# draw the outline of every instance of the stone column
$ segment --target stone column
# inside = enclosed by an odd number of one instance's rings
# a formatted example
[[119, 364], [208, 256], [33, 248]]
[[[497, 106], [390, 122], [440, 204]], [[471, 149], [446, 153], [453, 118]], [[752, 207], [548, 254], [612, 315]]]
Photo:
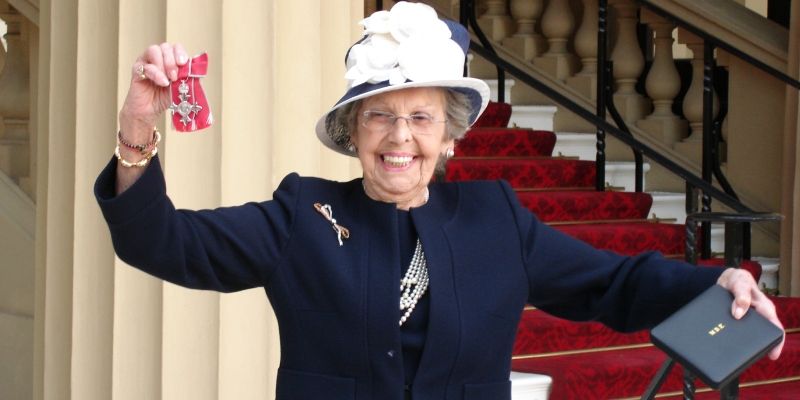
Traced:
[[[364, 2], [355, 0], [322, 3], [267, 1], [257, 7], [245, 1], [179, 0], [40, 0], [42, 55], [39, 87], [40, 171], [39, 193], [45, 194], [37, 205], [34, 400], [119, 400], [175, 398], [212, 399], [272, 398], [280, 349], [277, 328], [262, 288], [229, 295], [190, 290], [167, 284], [130, 267], [115, 258], [107, 228], [91, 192], [96, 175], [112, 156], [117, 128], [117, 113], [129, 86], [131, 65], [148, 44], [182, 41], [191, 54], [207, 51], [210, 57], [209, 73], [203, 83], [216, 120], [212, 128], [192, 134], [175, 133], [164, 117], [157, 125], [164, 135], [160, 152], [170, 197], [179, 208], [208, 208], [268, 199], [282, 177], [290, 170], [335, 179], [353, 179], [353, 161], [323, 148], [312, 133], [317, 117], [343, 94], [343, 54], [361, 32], [354, 25], [362, 17]], [[300, 38], [305, 51], [296, 52]]]
[[[113, 318], [112, 400], [131, 400], [149, 398], [162, 399], [163, 360], [170, 355], [170, 350], [164, 348], [164, 319], [165, 289], [162, 281], [129, 266], [113, 256], [114, 283]], [[107, 24], [118, 24], [118, 48], [115, 55], [117, 67], [115, 75], [117, 104], [121, 104], [127, 91], [132, 61], [149, 45], [164, 40], [167, 34], [166, 17], [166, 7], [161, 0], [119, 0], [119, 20], [110, 20]], [[167, 145], [171, 140], [168, 136], [168, 126], [163, 119], [158, 126], [165, 138], [159, 149], [162, 161], [168, 160]], [[114, 146], [114, 141], [106, 132], [103, 136], [103, 146]], [[108, 128], [116, 129], [116, 121], [106, 122]], [[98, 157], [109, 150], [103, 148]], [[216, 60], [212, 57], [212, 67]]]
[[575, 55], [569, 52], [568, 42], [575, 28], [575, 19], [571, 9], [569, 0], [550, 0], [542, 17], [542, 32], [548, 42], [548, 51], [541, 56], [534, 59], [534, 64], [556, 79], [563, 80], [577, 72], [579, 65], [579, 60]]
[[574, 76], [567, 78], [566, 83], [577, 90], [585, 96], [593, 100], [597, 99], [597, 59], [598, 51], [597, 47], [598, 23], [598, 0], [583, 0], [583, 15], [581, 24], [575, 35], [574, 42], [574, 46], [576, 54], [580, 58], [582, 66], [581, 70]]
[[644, 119], [636, 122], [638, 126], [654, 137], [670, 146], [686, 137], [688, 130], [688, 122], [675, 115], [672, 111], [673, 100], [679, 93], [681, 85], [680, 78], [674, 62], [672, 51], [673, 40], [672, 35], [674, 25], [646, 9], [642, 9], [641, 21], [648, 24], [654, 33], [655, 37], [654, 43], [655, 51], [653, 62], [646, 79], [646, 88], [648, 96], [653, 100], [654, 111]]
[[618, 111], [629, 125], [649, 114], [651, 106], [648, 99], [636, 92], [635, 86], [644, 68], [644, 57], [638, 43], [636, 30], [637, 26], [637, 14], [638, 6], [634, 0], [610, 0], [609, 4], [616, 10], [617, 35], [610, 58], [613, 62], [613, 77], [617, 86], [613, 98]]
[[530, 61], [535, 57], [541, 54], [546, 47], [546, 43], [543, 37], [536, 32], [536, 23], [542, 13], [544, 4], [544, 0], [510, 0], [510, 7], [512, 16], [516, 22], [517, 27], [517, 31], [513, 36], [503, 39], [503, 45], [513, 51], [526, 61]]

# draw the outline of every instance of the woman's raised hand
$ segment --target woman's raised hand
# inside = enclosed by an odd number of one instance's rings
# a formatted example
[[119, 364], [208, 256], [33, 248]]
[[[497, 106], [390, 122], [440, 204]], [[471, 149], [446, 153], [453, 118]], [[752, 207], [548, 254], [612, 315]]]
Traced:
[[[188, 62], [188, 57], [184, 48], [179, 44], [162, 43], [164, 44], [149, 46], [136, 60], [131, 68], [131, 82], [125, 101], [119, 113], [119, 142], [129, 144], [117, 146], [120, 165], [125, 166], [122, 160], [130, 164], [150, 161], [148, 156], [135, 147], [154, 143], [154, 127], [157, 119], [171, 104], [170, 82], [177, 81], [178, 68]], [[116, 175], [116, 193], [120, 194], [129, 188], [143, 173], [144, 168], [118, 167]]]
[[170, 82], [177, 80], [178, 67], [184, 65], [188, 60], [188, 56], [182, 45], [178, 44], [163, 43], [159, 45], [151, 45], [136, 59], [131, 69], [131, 82], [125, 101], [119, 114], [121, 132], [126, 140], [133, 143], [145, 143], [151, 140], [153, 127], [159, 115], [167, 109], [171, 102], [169, 87]]
[[[783, 330], [783, 326], [778, 318], [774, 304], [759, 288], [752, 275], [748, 272], [742, 269], [732, 268], [728, 268], [722, 274], [716, 283], [732, 293], [734, 297], [731, 311], [735, 319], [740, 319], [750, 307]], [[779, 357], [785, 341], [781, 341], [781, 343], [771, 350], [768, 355], [770, 359], [774, 360]]]

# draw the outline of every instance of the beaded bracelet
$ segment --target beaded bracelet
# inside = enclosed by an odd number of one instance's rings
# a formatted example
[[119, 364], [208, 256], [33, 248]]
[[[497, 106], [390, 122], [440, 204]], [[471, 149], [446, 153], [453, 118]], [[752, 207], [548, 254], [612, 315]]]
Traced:
[[160, 132], [155, 126], [153, 129], [154, 136], [153, 140], [149, 143], [143, 144], [133, 144], [125, 140], [122, 136], [121, 131], [118, 131], [117, 140], [119, 145], [121, 144], [130, 149], [138, 151], [141, 155], [145, 155], [151, 152], [147, 149], [152, 146], [156, 146], [160, 142], [161, 138]]
[[[150, 143], [143, 145], [135, 145], [122, 140], [121, 131], [118, 131], [117, 140], [117, 144], [115, 148], [115, 155], [123, 167], [128, 168], [134, 167], [141, 168], [147, 166], [149, 162], [157, 153], [157, 144], [160, 142], [161, 138], [160, 132], [154, 126], [154, 140]], [[139, 151], [145, 158], [136, 162], [132, 162], [125, 159], [121, 156], [120, 149], [120, 145], [122, 145], [133, 150]], [[147, 149], [151, 147], [151, 151]]]

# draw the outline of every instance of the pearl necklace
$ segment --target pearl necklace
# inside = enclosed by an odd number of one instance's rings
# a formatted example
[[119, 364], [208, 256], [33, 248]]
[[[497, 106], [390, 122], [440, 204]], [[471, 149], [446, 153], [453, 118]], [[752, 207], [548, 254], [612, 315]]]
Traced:
[[400, 310], [405, 312], [399, 320], [399, 326], [402, 326], [412, 313], [420, 298], [424, 295], [427, 290], [429, 282], [428, 271], [424, 254], [420, 240], [417, 239], [415, 251], [407, 271], [401, 282], [400, 289], [401, 293], [400, 302]]
[[[400, 288], [401, 294], [399, 304], [401, 311], [405, 310], [399, 321], [399, 326], [402, 326], [410, 316], [417, 304], [420, 298], [424, 295], [428, 288], [429, 280], [428, 271], [426, 261], [420, 240], [417, 239], [415, 250], [408, 269], [405, 275], [401, 280]], [[429, 190], [426, 186], [422, 205], [427, 203], [429, 199]], [[364, 180], [362, 180], [362, 187], [365, 193], [367, 192]]]

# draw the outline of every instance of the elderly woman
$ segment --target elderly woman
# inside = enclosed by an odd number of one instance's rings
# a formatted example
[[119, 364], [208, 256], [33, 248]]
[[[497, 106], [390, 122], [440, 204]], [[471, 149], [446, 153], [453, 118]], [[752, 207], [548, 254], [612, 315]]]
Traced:
[[492, 400], [510, 399], [510, 355], [521, 311], [527, 302], [555, 315], [574, 320], [597, 320], [624, 332], [651, 327], [715, 282], [735, 293], [732, 311], [739, 318], [750, 305], [779, 325], [772, 303], [759, 291], [750, 274], [734, 269], [698, 268], [651, 254], [627, 258], [595, 249], [546, 226], [519, 204], [510, 186], [504, 182], [432, 183], [432, 176], [453, 153], [453, 147], [488, 104], [489, 89], [482, 81], [461, 77], [469, 37], [461, 25], [440, 20], [429, 6], [402, 2], [363, 21], [365, 36], [347, 53], [349, 91], [317, 124], [317, 136], [330, 149], [359, 159], [364, 178], [342, 183], [290, 174], [281, 182], [272, 200], [213, 210], [176, 210], [166, 195], [164, 177], [154, 150], [158, 137], [153, 124], [170, 103], [168, 87], [188, 58], [181, 45], [152, 46], [135, 61], [129, 92], [119, 115], [120, 130], [118, 152], [98, 178], [95, 190], [119, 257], [143, 271], [185, 287], [227, 292], [263, 286], [280, 324], [281, 358], [277, 387], [277, 399], [443, 399]]

